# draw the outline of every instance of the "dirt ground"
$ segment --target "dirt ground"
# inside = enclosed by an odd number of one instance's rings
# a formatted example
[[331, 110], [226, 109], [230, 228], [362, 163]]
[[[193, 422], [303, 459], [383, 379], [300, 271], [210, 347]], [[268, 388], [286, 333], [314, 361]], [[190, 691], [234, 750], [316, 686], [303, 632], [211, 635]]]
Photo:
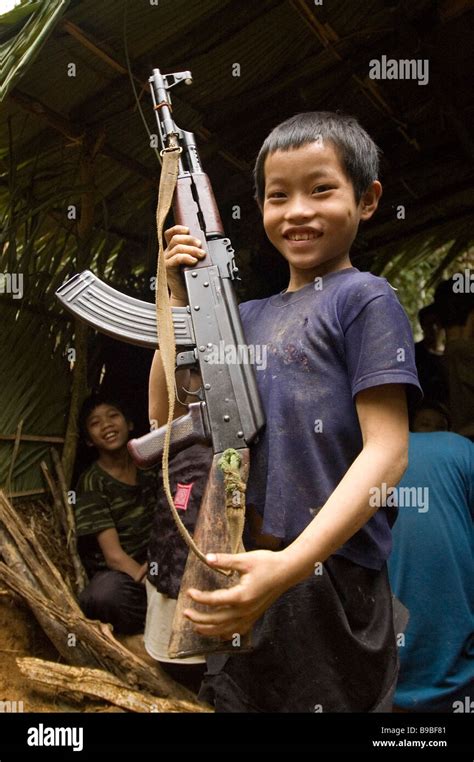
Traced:
[[21, 674], [16, 663], [16, 658], [26, 656], [41, 658], [50, 661], [60, 661], [61, 657], [47, 638], [31, 613], [18, 599], [13, 599], [8, 592], [1, 590], [0, 595], [0, 701], [23, 702], [22, 711], [27, 712], [116, 712], [122, 711], [103, 702], [87, 700], [76, 700], [70, 695], [66, 696], [35, 685], [26, 677]]

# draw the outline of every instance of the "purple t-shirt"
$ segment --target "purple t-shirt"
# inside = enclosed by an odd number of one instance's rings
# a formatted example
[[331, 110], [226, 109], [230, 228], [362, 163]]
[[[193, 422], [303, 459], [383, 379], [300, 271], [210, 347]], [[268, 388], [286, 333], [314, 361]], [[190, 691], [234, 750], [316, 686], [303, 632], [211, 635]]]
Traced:
[[[241, 304], [240, 312], [250, 356], [255, 360], [256, 378], [266, 417], [265, 429], [251, 449], [251, 462], [246, 503], [252, 504], [263, 517], [262, 532], [282, 538], [285, 544], [294, 540], [310, 522], [335, 489], [362, 448], [362, 438], [354, 400], [356, 394], [364, 389], [388, 383], [406, 384], [410, 393], [421, 394], [416, 371], [412, 333], [408, 319], [393, 290], [386, 280], [352, 267], [319, 278], [299, 290]], [[382, 507], [337, 553], [365, 567], [380, 569], [391, 551], [390, 511]]]

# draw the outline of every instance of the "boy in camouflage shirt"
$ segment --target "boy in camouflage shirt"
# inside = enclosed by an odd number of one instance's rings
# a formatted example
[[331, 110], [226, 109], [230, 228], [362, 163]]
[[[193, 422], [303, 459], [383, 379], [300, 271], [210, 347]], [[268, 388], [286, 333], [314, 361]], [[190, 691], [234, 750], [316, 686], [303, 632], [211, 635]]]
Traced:
[[134, 634], [143, 631], [146, 612], [146, 591], [143, 583], [147, 570], [146, 557], [156, 498], [156, 470], [144, 471], [138, 470], [128, 454], [127, 443], [133, 425], [120, 405], [113, 401], [99, 396], [94, 396], [85, 401], [80, 416], [81, 431], [88, 446], [95, 447], [98, 453], [97, 460], [80, 476], [77, 487], [77, 500], [75, 508], [79, 551], [91, 582], [81, 594], [79, 600], [82, 609], [89, 618], [111, 623], [118, 634]]

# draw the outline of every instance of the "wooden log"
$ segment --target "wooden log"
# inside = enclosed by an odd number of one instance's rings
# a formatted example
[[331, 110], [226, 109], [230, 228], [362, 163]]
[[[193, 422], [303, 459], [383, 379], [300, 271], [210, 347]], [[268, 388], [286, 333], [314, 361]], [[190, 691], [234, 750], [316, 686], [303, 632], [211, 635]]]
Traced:
[[195, 702], [196, 698], [193, 693], [170, 678], [158, 665], [152, 667], [133, 654], [114, 638], [110, 627], [103, 623], [86, 619], [82, 613], [76, 616], [47, 600], [39, 593], [18, 579], [5, 564], [0, 563], [0, 579], [27, 602], [48, 637], [66, 661], [74, 666], [96, 668], [102, 669], [115, 675], [133, 689], [144, 689], [157, 696]]
[[69, 693], [76, 693], [101, 699], [131, 712], [202, 713], [209, 713], [211, 710], [195, 702], [158, 698], [145, 691], [133, 691], [121, 680], [115, 676], [102, 670], [86, 668], [80, 668], [42, 660], [37, 658], [24, 657], [15, 659], [22, 674], [36, 682]]
[[[0, 534], [4, 541], [4, 545], [0, 545], [0, 552], [11, 569], [12, 563], [19, 564], [23, 571], [22, 574], [33, 587], [37, 589], [48, 599], [61, 605], [63, 600], [67, 600], [69, 606], [77, 612], [81, 611], [69, 589], [65, 584], [62, 576], [45, 551], [38, 539], [17, 513], [2, 491], [0, 491], [0, 532], [3, 524], [3, 530]], [[4, 537], [6, 531], [9, 537]], [[12, 561], [12, 553], [14, 557]]]
[[194, 694], [170, 678], [158, 665], [154, 668], [130, 652], [114, 638], [110, 627], [102, 623], [86, 619], [77, 602], [56, 568], [30, 530], [16, 513], [4, 494], [0, 490], [0, 554], [6, 562], [0, 564], [0, 579], [5, 585], [23, 598], [30, 607], [39, 623], [64, 659], [70, 664], [108, 670], [134, 689], [143, 688], [155, 695], [191, 701], [195, 700]]

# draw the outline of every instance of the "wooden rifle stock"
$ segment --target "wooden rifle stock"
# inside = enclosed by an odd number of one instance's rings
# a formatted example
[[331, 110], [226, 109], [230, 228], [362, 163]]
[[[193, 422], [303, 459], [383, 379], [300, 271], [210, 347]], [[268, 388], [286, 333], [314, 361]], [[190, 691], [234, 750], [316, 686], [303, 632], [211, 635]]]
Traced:
[[[235, 572], [227, 576], [208, 567], [190, 550], [188, 557], [179, 593], [169, 647], [170, 658], [183, 658], [193, 655], [218, 651], [237, 653], [251, 649], [250, 634], [242, 635], [237, 632], [230, 642], [214, 637], [204, 636], [195, 631], [192, 622], [183, 616], [183, 611], [188, 608], [194, 608], [201, 611], [210, 611], [209, 607], [195, 602], [186, 594], [190, 587], [205, 591], [234, 587], [239, 582], [239, 575]], [[232, 553], [231, 540], [226, 512], [226, 501], [223, 474], [218, 465], [221, 454], [214, 454], [194, 533], [194, 541], [203, 552]], [[238, 451], [242, 458], [240, 473], [242, 482], [247, 483], [249, 464], [249, 452], [247, 448]], [[244, 552], [243, 544], [236, 552]]]

